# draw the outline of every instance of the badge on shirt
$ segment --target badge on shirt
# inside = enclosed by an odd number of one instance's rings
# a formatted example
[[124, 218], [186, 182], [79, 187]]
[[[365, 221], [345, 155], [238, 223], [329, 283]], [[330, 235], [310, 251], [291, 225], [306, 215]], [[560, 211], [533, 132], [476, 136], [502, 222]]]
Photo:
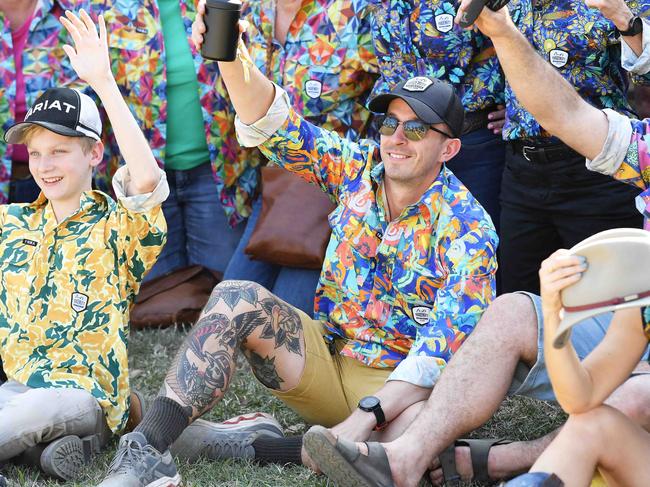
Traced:
[[415, 322], [421, 325], [428, 325], [430, 321], [430, 316], [431, 308], [426, 306], [414, 306], [412, 309], [412, 315]]
[[322, 83], [317, 80], [307, 80], [305, 84], [305, 91], [308, 96], [313, 99], [320, 97], [322, 90]]
[[33, 240], [25, 238], [22, 240], [23, 244], [35, 247], [37, 246], [37, 242]]
[[88, 302], [88, 296], [77, 292], [73, 292], [71, 299], [71, 305], [72, 309], [78, 312], [84, 311], [86, 309]]
[[422, 76], [418, 76], [410, 79], [406, 82], [403, 88], [405, 91], [420, 92], [425, 91], [429, 86], [433, 84], [433, 81], [426, 77]]
[[559, 49], [552, 49], [549, 53], [549, 62], [557, 68], [562, 68], [567, 64], [569, 57], [569, 52]]
[[442, 33], [446, 33], [452, 30], [454, 18], [451, 14], [443, 13], [445, 14], [440, 14], [435, 16], [435, 24], [438, 31]]

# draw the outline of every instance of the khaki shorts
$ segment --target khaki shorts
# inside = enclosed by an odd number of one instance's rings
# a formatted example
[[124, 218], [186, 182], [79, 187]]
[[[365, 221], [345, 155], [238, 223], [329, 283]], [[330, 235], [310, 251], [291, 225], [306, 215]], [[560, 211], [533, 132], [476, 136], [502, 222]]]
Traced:
[[[305, 340], [305, 366], [299, 384], [291, 390], [283, 392], [269, 389], [271, 393], [277, 397], [294, 410], [310, 424], [318, 424], [328, 427], [338, 424], [348, 417], [356, 407], [360, 398], [373, 394], [383, 387], [385, 381], [393, 370], [388, 368], [380, 369], [372, 368], [355, 359], [342, 356], [338, 353], [332, 355], [324, 338], [325, 330], [322, 322], [310, 318], [304, 313], [300, 312]], [[343, 340], [336, 340], [337, 351], [343, 347]]]

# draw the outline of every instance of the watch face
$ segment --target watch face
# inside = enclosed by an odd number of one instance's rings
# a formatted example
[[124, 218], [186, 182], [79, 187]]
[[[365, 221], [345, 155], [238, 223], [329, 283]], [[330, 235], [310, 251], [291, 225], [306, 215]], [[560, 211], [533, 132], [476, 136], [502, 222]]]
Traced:
[[363, 398], [362, 398], [359, 403], [359, 407], [364, 410], [371, 410], [378, 406], [380, 402], [378, 398], [373, 396], [367, 396]]

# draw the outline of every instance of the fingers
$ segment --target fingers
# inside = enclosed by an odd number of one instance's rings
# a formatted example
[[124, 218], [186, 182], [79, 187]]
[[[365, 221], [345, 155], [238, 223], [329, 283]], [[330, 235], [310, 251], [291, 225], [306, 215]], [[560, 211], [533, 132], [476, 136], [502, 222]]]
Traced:
[[77, 28], [69, 19], [61, 15], [60, 20], [72, 38], [76, 47], [81, 41], [81, 36]]
[[202, 16], [205, 14], [205, 0], [199, 0], [197, 7], [197, 13]]
[[76, 52], [72, 46], [66, 44], [62, 46], [62, 48], [67, 55], [70, 59], [70, 60], [73, 66], [74, 65], [77, 57]]
[[99, 37], [102, 43], [102, 44], [106, 45], [107, 43], [107, 33], [106, 24], [103, 15], [100, 14], [98, 18], [99, 30]]
[[86, 32], [88, 33], [93, 32], [96, 36], [97, 34], [97, 30], [96, 26], [94, 22], [87, 12], [83, 9], [80, 9], [79, 16], [81, 21], [82, 21], [86, 28]]

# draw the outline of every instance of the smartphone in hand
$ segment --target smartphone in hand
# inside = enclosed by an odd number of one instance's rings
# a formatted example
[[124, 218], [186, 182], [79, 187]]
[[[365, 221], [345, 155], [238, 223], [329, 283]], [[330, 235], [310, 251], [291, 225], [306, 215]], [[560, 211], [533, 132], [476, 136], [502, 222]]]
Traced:
[[463, 14], [459, 22], [459, 25], [464, 28], [470, 27], [477, 19], [484, 7], [487, 7], [494, 11], [502, 9], [510, 0], [472, 0], [467, 10], [463, 12]]

